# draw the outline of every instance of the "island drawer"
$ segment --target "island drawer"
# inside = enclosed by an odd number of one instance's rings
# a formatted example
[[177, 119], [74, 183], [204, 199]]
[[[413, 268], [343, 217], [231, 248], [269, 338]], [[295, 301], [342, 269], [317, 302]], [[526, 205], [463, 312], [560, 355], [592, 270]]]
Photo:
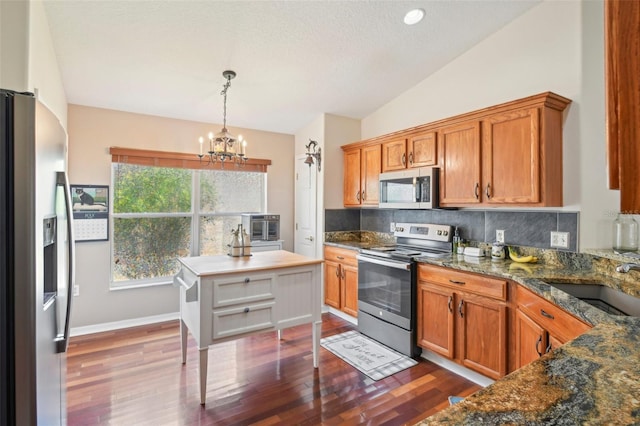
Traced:
[[273, 274], [248, 274], [243, 276], [234, 275], [233, 277], [213, 279], [213, 308], [223, 307], [249, 303], [274, 298], [275, 288], [275, 280]]
[[275, 327], [274, 312], [275, 302], [270, 302], [249, 304], [226, 309], [220, 309], [212, 311], [212, 340], [220, 339], [228, 337], [271, 328]]
[[466, 292], [501, 300], [506, 301], [507, 297], [507, 280], [459, 271], [447, 268], [423, 264], [420, 264], [418, 270], [418, 279], [445, 286]]

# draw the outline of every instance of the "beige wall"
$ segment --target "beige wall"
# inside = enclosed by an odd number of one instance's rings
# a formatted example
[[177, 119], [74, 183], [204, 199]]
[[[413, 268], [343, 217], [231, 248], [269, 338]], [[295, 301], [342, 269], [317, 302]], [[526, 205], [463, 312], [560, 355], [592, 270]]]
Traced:
[[362, 138], [368, 138], [469, 111], [547, 91], [555, 92], [573, 100], [565, 112], [563, 151], [564, 185], [564, 211], [580, 211], [579, 248], [610, 247], [612, 213], [618, 209], [619, 193], [607, 189], [604, 102], [603, 1], [546, 1], [535, 7], [483, 41], [416, 86], [362, 120]]
[[[75, 105], [69, 105], [68, 117], [69, 133], [70, 180], [72, 184], [90, 184], [111, 185], [111, 158], [108, 152], [110, 146], [192, 153], [196, 155], [199, 148], [197, 137], [220, 129], [222, 125], [185, 121]], [[72, 326], [77, 327], [174, 313], [178, 311], [178, 290], [170, 286], [165, 286], [113, 291], [109, 291], [109, 280], [110, 242], [86, 242], [77, 244], [77, 267], [76, 280], [81, 294], [75, 298]], [[272, 164], [268, 170], [267, 182], [268, 194], [267, 204], [270, 211], [281, 215], [281, 233], [287, 250], [293, 250], [294, 137], [290, 135], [235, 128], [228, 128], [232, 133], [241, 134], [248, 140], [248, 155], [255, 158], [272, 159]]]

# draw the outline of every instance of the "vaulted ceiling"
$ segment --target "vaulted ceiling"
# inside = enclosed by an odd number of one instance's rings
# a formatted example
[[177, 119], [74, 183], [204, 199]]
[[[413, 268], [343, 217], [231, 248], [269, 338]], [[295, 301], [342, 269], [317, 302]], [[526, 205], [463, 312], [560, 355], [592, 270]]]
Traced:
[[[227, 121], [229, 127], [241, 127], [292, 134], [324, 112], [358, 119], [363, 118], [430, 75], [537, 4], [540, 0], [345, 1], [198, 1], [184, 0], [158, 1], [44, 0], [45, 8], [69, 103], [203, 122], [221, 123], [223, 114], [222, 87], [225, 82], [221, 72], [229, 68], [237, 73], [228, 92]], [[416, 7], [423, 8], [427, 14], [422, 22], [412, 26], [403, 24], [404, 13]]]

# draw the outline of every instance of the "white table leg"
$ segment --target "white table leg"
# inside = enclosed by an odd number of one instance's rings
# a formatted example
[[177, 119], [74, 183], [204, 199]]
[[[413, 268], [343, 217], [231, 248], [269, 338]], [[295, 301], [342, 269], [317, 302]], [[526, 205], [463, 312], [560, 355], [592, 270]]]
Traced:
[[312, 328], [313, 350], [313, 364], [314, 368], [318, 368], [319, 362], [319, 355], [320, 341], [322, 321], [317, 321], [313, 323]]
[[277, 338], [278, 340], [282, 340], [282, 333], [280, 329], [278, 330], [277, 331]]
[[182, 364], [186, 364], [187, 339], [188, 335], [188, 330], [187, 326], [181, 318], [180, 323], [180, 330], [181, 344]]
[[200, 401], [201, 405], [205, 405], [206, 393], [207, 376], [208, 358], [208, 347], [199, 349], [199, 374], [200, 396]]

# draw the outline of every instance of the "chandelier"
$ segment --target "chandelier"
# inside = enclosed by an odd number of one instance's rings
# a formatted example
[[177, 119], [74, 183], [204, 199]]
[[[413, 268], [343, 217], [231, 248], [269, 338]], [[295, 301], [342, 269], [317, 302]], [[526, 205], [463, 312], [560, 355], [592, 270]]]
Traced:
[[224, 168], [225, 162], [232, 162], [237, 167], [242, 167], [247, 163], [246, 150], [247, 141], [243, 139], [241, 135], [235, 136], [228, 132], [226, 125], [226, 112], [227, 92], [230, 86], [231, 80], [236, 77], [236, 72], [229, 70], [225, 70], [222, 74], [226, 81], [221, 92], [224, 98], [223, 117], [223, 127], [221, 131], [215, 134], [211, 131], [208, 135], [208, 146], [206, 153], [204, 145], [205, 140], [202, 136], [199, 139], [200, 150], [198, 156], [202, 164], [203, 158], [207, 158], [207, 165], [211, 165], [217, 162], [221, 162], [221, 168]]

